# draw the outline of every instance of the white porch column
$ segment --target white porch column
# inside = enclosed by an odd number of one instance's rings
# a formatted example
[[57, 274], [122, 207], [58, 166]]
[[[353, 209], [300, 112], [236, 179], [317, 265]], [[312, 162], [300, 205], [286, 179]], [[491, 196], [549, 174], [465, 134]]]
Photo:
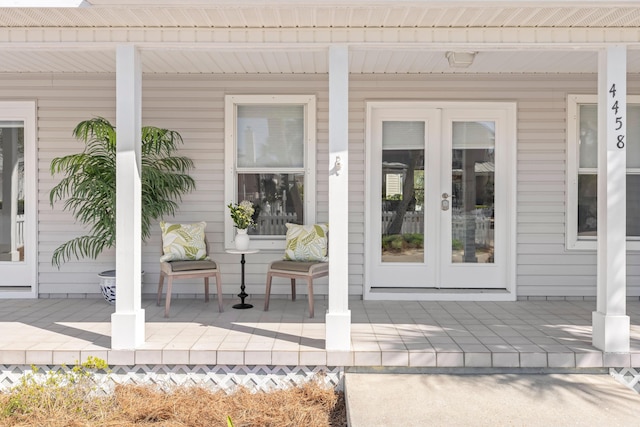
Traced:
[[597, 277], [597, 311], [592, 314], [593, 330], [592, 342], [594, 346], [606, 352], [628, 352], [630, 348], [630, 319], [626, 314], [626, 123], [626, 91], [626, 45], [615, 45], [599, 52], [598, 85], [598, 210]]
[[117, 139], [116, 172], [116, 274], [117, 289], [116, 296], [116, 312], [111, 316], [112, 330], [112, 349], [134, 349], [145, 342], [145, 313], [141, 306], [141, 88], [142, 76], [140, 55], [135, 45], [118, 45], [116, 52], [116, 117]]
[[348, 209], [349, 166], [348, 149], [348, 104], [349, 96], [348, 47], [344, 45], [334, 45], [329, 48], [329, 237], [329, 255], [330, 259], [329, 278], [329, 293], [328, 310], [326, 316], [326, 350], [350, 351], [351, 312], [348, 308], [348, 224], [349, 220]]

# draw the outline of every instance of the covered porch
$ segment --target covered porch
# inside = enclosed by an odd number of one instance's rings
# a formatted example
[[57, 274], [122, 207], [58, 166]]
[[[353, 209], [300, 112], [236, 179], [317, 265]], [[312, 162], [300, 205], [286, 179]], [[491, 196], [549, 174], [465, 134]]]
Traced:
[[[640, 62], [634, 7], [623, 8], [620, 19], [604, 1], [591, 8], [547, 9], [548, 18], [539, 18], [540, 11], [523, 1], [509, 8], [492, 1], [463, 11], [421, 8], [418, 22], [411, 22], [416, 11], [410, 6], [366, 9], [362, 0], [332, 11], [305, 0], [296, 15], [285, 4], [277, 10], [278, 25], [264, 17], [252, 18], [257, 1], [249, 1], [240, 9], [227, 11], [190, 5], [191, 14], [213, 17], [195, 25], [181, 9], [171, 9], [172, 23], [165, 22], [165, 9], [152, 7], [149, 19], [146, 9], [115, 7], [111, 16], [106, 6], [123, 4], [104, 0], [101, 7], [57, 13], [52, 18], [48, 11], [8, 14], [0, 43], [7, 56], [2, 72], [18, 74], [22, 80], [41, 75], [55, 88], [61, 75], [83, 75], [87, 82], [109, 74], [106, 101], [94, 109], [116, 116], [122, 161], [118, 165], [118, 182], [131, 183], [118, 187], [120, 245], [114, 257], [119, 276], [118, 311], [93, 300], [1, 301], [0, 306], [0, 365], [73, 363], [92, 354], [115, 366], [187, 364], [191, 365], [384, 366], [419, 368], [594, 368], [640, 366], [633, 357], [638, 350], [637, 301], [626, 304], [624, 196], [625, 188], [623, 147], [610, 147], [616, 154], [601, 172], [601, 182], [620, 183], [599, 195], [601, 229], [602, 246], [598, 250], [598, 307], [594, 301], [462, 302], [380, 302], [359, 300], [363, 291], [350, 292], [349, 285], [364, 287], [369, 279], [365, 257], [367, 245], [365, 206], [360, 198], [366, 177], [364, 130], [354, 136], [348, 114], [364, 122], [364, 85], [377, 85], [381, 74], [395, 76], [382, 90], [389, 92], [408, 75], [435, 76], [445, 73], [463, 90], [453, 94], [433, 90], [411, 95], [436, 99], [471, 96], [463, 88], [477, 90], [491, 77], [525, 74], [598, 75], [598, 92], [605, 97], [614, 83], [622, 106], [626, 104], [626, 74], [637, 75]], [[321, 192], [317, 217], [332, 224], [332, 233], [349, 237], [331, 242], [332, 265], [326, 301], [317, 303], [316, 313], [327, 312], [326, 318], [306, 319], [303, 303], [273, 301], [272, 312], [228, 310], [222, 314], [196, 300], [174, 300], [172, 319], [164, 320], [152, 301], [141, 300], [140, 272], [145, 264], [157, 266], [157, 256], [142, 252], [139, 238], [138, 133], [143, 116], [142, 99], [180, 91], [168, 82], [189, 76], [184, 84], [201, 90], [219, 80], [228, 86], [206, 99], [203, 118], [221, 124], [222, 93], [243, 92], [241, 76], [273, 74], [321, 76], [321, 83], [279, 90], [322, 93], [322, 148], [316, 161]], [[543, 199], [551, 226], [512, 221], [509, 236], [512, 254], [519, 255], [517, 245], [536, 244], [536, 256], [563, 252], [565, 183], [564, 126], [549, 146], [546, 137], [531, 138], [533, 146], [519, 140], [521, 176], [510, 181], [521, 186], [519, 215], [539, 216], [539, 183], [553, 166], [555, 199]], [[74, 273], [54, 271], [49, 264], [53, 235], [63, 232], [51, 211], [39, 208], [40, 238], [32, 224], [28, 273], [35, 278], [29, 289], [33, 295], [86, 293], [85, 288], [68, 286]], [[220, 189], [200, 193], [181, 219], [210, 214], [211, 233], [219, 237], [233, 229], [224, 209], [227, 198]], [[219, 153], [231, 153], [232, 144], [225, 144], [219, 127], [205, 134], [208, 161], [204, 165], [211, 183], [225, 177]], [[57, 94], [51, 100], [39, 103], [39, 125], [66, 120], [69, 100]], [[503, 89], [490, 97], [525, 99], [524, 123], [535, 122], [546, 109], [534, 94], [514, 95]], [[539, 268], [538, 259], [530, 265], [509, 265], [510, 299], [523, 281], [516, 270]], [[473, 68], [458, 68], [447, 61], [450, 52], [478, 54]], [[57, 150], [68, 138], [39, 132], [39, 151]], [[600, 103], [601, 128], [618, 129], [618, 116], [606, 114], [604, 98]], [[184, 117], [191, 117], [199, 94], [186, 94]], [[175, 113], [146, 110], [145, 120], [154, 121]], [[564, 102], [555, 102], [554, 123], [564, 121]], [[166, 91], [154, 92], [154, 80], [166, 74]], [[224, 257], [225, 241], [217, 239], [213, 254]], [[42, 203], [32, 184], [31, 206]], [[601, 134], [601, 142], [626, 134]], [[43, 194], [51, 183], [43, 179], [38, 190]], [[548, 129], [535, 127], [528, 132], [545, 134]], [[592, 346], [592, 335], [600, 345], [607, 353]], [[259, 93], [270, 93], [275, 89], [260, 87]], [[627, 330], [631, 319], [631, 350]], [[349, 12], [347, 22], [341, 23], [344, 11]], [[75, 268], [90, 271], [92, 264]]]
[[[640, 302], [629, 302], [627, 306], [631, 322], [631, 350], [627, 353], [605, 353], [592, 345], [592, 313], [595, 308], [595, 301], [444, 302], [426, 301], [350, 301], [352, 317], [350, 352], [325, 350], [325, 316], [307, 317], [305, 299], [293, 301], [282, 298], [272, 299], [268, 313], [262, 310], [263, 299], [251, 299], [254, 309], [234, 310], [229, 298], [225, 298], [225, 312], [218, 313], [215, 303], [206, 303], [200, 297], [175, 299], [172, 304], [172, 318], [163, 318], [163, 307], [158, 307], [153, 300], [144, 299], [142, 305], [146, 314], [146, 342], [136, 350], [115, 350], [111, 348], [111, 318], [114, 308], [99, 299], [51, 299], [0, 301], [0, 366], [5, 370], [14, 365], [72, 365], [91, 356], [102, 358], [112, 366], [129, 366], [128, 372], [136, 372], [133, 366], [188, 365], [345, 367], [411, 369], [431, 368], [442, 371], [450, 369], [525, 369], [566, 371], [640, 366]], [[325, 313], [327, 300], [317, 300], [317, 313]]]

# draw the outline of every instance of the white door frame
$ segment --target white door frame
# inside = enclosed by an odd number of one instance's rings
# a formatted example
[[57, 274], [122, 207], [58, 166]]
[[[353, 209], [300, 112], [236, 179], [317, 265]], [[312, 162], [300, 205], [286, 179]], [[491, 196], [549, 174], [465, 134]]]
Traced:
[[[37, 273], [38, 260], [37, 239], [37, 211], [38, 207], [37, 190], [37, 183], [38, 175], [37, 170], [36, 139], [36, 101], [0, 101], [0, 121], [24, 121], [24, 183], [25, 205], [24, 217], [26, 226], [24, 228], [24, 261], [10, 261], [0, 262], [0, 267], [3, 273], [0, 282], [0, 299], [11, 298], [36, 298], [38, 294]], [[24, 290], [10, 290], [13, 286], [24, 288]]]
[[[377, 251], [373, 248], [365, 253], [365, 277], [363, 293], [365, 299], [374, 300], [466, 300], [489, 301], [512, 301], [516, 299], [516, 187], [516, 137], [516, 102], [483, 102], [385, 101], [373, 101], [366, 104], [366, 176], [377, 166], [373, 164], [372, 142], [375, 136], [372, 123], [374, 111], [380, 109], [389, 110], [416, 109], [420, 110], [439, 109], [448, 111], [457, 110], [504, 110], [507, 118], [504, 131], [509, 142], [505, 147], [507, 152], [504, 154], [506, 173], [505, 191], [506, 197], [504, 208], [507, 234], [503, 241], [505, 254], [504, 288], [492, 290], [480, 289], [461, 290], [457, 289], [439, 289], [435, 288], [410, 290], [389, 288], [379, 289], [371, 289], [372, 267]], [[372, 248], [376, 245], [371, 226], [375, 220], [371, 209], [373, 183], [371, 179], [365, 179], [365, 248]]]
[[[393, 282], [406, 288], [429, 287], [435, 287], [439, 281], [437, 275], [440, 253], [425, 242], [423, 262], [381, 263], [382, 253], [381, 245], [373, 242], [375, 234], [380, 232], [378, 222], [373, 218], [380, 218], [382, 211], [380, 204], [373, 201], [379, 199], [379, 192], [382, 186], [382, 173], [370, 173], [366, 182], [370, 186], [367, 192], [367, 213], [373, 221], [367, 221], [367, 234], [372, 243], [366, 246], [370, 269], [376, 268], [375, 276], [378, 282]], [[439, 170], [440, 156], [439, 146], [429, 142], [440, 138], [442, 117], [440, 109], [420, 109], [410, 108], [373, 109], [370, 124], [371, 137], [378, 139], [382, 137], [381, 123], [385, 121], [416, 122], [425, 122], [425, 145], [421, 146], [425, 151], [424, 161], [425, 181], [429, 183], [425, 188], [425, 201], [437, 198], [440, 182], [440, 174]], [[426, 203], [423, 211], [424, 217], [425, 236], [429, 239], [439, 233], [436, 222], [427, 220], [441, 214], [438, 206]], [[368, 150], [368, 164], [379, 170], [382, 159], [382, 150]], [[381, 146], [381, 141], [371, 140], [371, 143], [377, 147]], [[427, 149], [427, 147], [434, 147], [433, 151]], [[398, 274], [401, 269], [402, 275]]]
[[442, 115], [442, 130], [441, 183], [441, 192], [450, 192], [452, 188], [452, 170], [447, 165], [452, 165], [453, 135], [453, 122], [491, 122], [495, 123], [495, 199], [494, 259], [494, 263], [452, 263], [451, 247], [443, 243], [450, 241], [452, 237], [452, 209], [441, 212], [440, 221], [441, 236], [440, 283], [441, 288], [456, 289], [458, 284], [466, 284], [470, 288], [485, 289], [506, 288], [508, 283], [506, 268], [509, 262], [508, 237], [507, 229], [510, 219], [514, 217], [508, 214], [508, 202], [509, 204], [508, 184], [514, 177], [509, 175], [508, 163], [509, 145], [508, 125], [509, 121], [508, 110], [504, 108], [491, 108], [487, 105], [480, 108], [470, 107], [446, 109]]

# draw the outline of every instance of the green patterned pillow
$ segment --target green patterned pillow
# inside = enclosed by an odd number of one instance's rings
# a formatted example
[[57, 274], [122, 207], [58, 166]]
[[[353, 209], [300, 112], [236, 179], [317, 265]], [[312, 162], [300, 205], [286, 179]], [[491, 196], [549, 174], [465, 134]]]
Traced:
[[305, 261], [320, 261], [324, 262], [328, 261], [327, 252], [327, 240], [328, 224], [302, 225], [287, 223], [286, 243], [284, 260]]
[[203, 260], [208, 259], [205, 241], [205, 232], [206, 222], [202, 222], [190, 224], [174, 224], [166, 222], [159, 222], [162, 232], [163, 254], [160, 259], [160, 262], [179, 260]]

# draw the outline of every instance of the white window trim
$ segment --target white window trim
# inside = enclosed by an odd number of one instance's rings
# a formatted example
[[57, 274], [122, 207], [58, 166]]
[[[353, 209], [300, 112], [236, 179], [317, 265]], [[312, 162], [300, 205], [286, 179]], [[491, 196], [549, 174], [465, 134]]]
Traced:
[[[567, 105], [567, 185], [566, 234], [566, 246], [567, 250], [576, 250], [595, 251], [597, 248], [597, 237], [579, 239], [577, 234], [578, 202], [578, 186], [579, 152], [578, 140], [579, 130], [579, 104], [597, 104], [597, 95], [578, 95], [572, 94], [568, 96]], [[640, 250], [640, 239], [636, 238], [627, 238], [627, 250]], [[627, 104], [640, 104], [640, 96], [627, 96]]]
[[[235, 199], [237, 183], [236, 168], [236, 106], [251, 104], [291, 104], [304, 105], [305, 135], [304, 160], [304, 221], [306, 225], [316, 223], [316, 95], [226, 95], [225, 100], [225, 157], [224, 240], [225, 249], [234, 249], [234, 225], [226, 206], [231, 202], [241, 202]], [[251, 236], [251, 248], [265, 250], [285, 250], [285, 235], [274, 238]], [[286, 168], [282, 168], [282, 172], [286, 173]]]

